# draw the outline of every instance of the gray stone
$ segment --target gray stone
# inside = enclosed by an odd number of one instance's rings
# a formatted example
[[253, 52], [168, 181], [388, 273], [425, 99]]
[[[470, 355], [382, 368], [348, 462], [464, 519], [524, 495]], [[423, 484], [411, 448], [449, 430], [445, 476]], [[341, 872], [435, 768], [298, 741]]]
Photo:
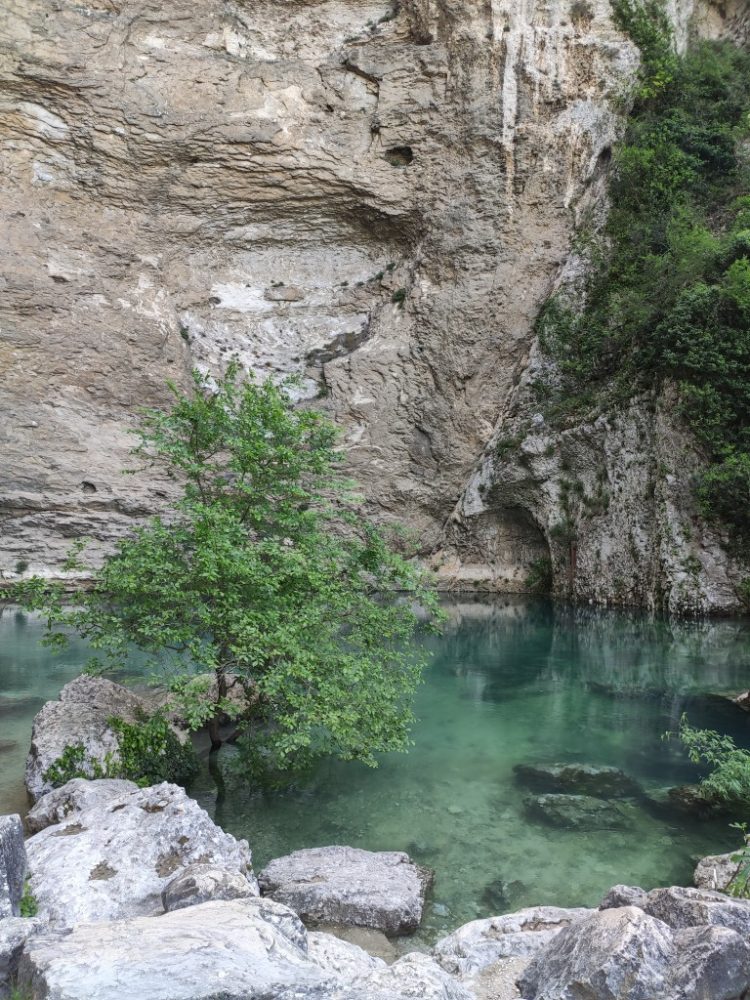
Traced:
[[618, 884], [610, 889], [605, 895], [599, 906], [600, 910], [623, 907], [624, 906], [637, 906], [642, 908], [647, 896], [646, 892], [642, 888]]
[[738, 863], [732, 860], [734, 852], [723, 855], [707, 856], [699, 861], [694, 872], [694, 882], [697, 887], [702, 889], [724, 891], [738, 872]]
[[266, 897], [205, 903], [153, 917], [141, 917], [101, 924], [78, 925], [68, 935], [54, 932], [27, 941], [17, 975], [22, 990], [33, 986], [35, 996], [65, 1000], [220, 1000], [473, 1000], [473, 995], [424, 954], [407, 955], [390, 966], [354, 945], [318, 932], [308, 935], [296, 913]]
[[293, 913], [272, 901], [258, 898], [207, 903], [154, 917], [142, 917], [105, 923], [77, 925], [69, 935], [49, 934], [28, 941], [20, 964], [19, 981], [23, 989], [33, 984], [35, 996], [53, 997], [57, 1000], [204, 1000], [271, 1000], [321, 1000], [331, 997], [337, 980], [307, 958], [305, 931]]
[[23, 828], [20, 817], [14, 814], [0, 817], [0, 919], [19, 915], [19, 906], [23, 893], [26, 868], [26, 855], [24, 847]]
[[180, 870], [195, 864], [216, 864], [236, 871], [254, 883], [249, 846], [220, 830], [182, 788], [166, 783], [142, 789], [128, 790], [117, 796], [94, 797], [93, 804], [80, 808], [65, 821], [43, 829], [27, 841], [31, 888], [39, 903], [39, 913], [55, 926], [66, 927], [85, 922], [95, 922], [163, 912], [161, 893]]
[[58, 760], [68, 746], [83, 744], [86, 755], [85, 768], [95, 777], [91, 760], [104, 767], [108, 756], [115, 761], [118, 757], [118, 737], [109, 725], [108, 719], [116, 717], [133, 723], [148, 712], [148, 704], [129, 690], [104, 678], [82, 675], [63, 687], [58, 700], [47, 702], [34, 719], [30, 751], [27, 758], [25, 776], [26, 788], [34, 801], [53, 789], [52, 783], [44, 777], [48, 768]]
[[95, 806], [105, 806], [112, 800], [117, 800], [124, 794], [138, 790], [138, 786], [133, 782], [122, 779], [73, 779], [64, 785], [43, 795], [25, 817], [26, 828], [30, 834], [36, 833], [47, 827], [73, 818], [82, 811]]
[[592, 796], [556, 794], [546, 794], [526, 799], [524, 804], [527, 817], [532, 820], [556, 827], [578, 830], [608, 829], [612, 830], [632, 828], [636, 821], [636, 812], [634, 807], [620, 802], [606, 801]]
[[655, 1000], [659, 998], [672, 960], [672, 933], [666, 925], [634, 906], [595, 912], [560, 932], [550, 944], [537, 953], [519, 980], [521, 995], [535, 1000]]
[[263, 893], [295, 909], [305, 921], [318, 924], [335, 923], [371, 927], [393, 935], [413, 932], [421, 923], [425, 894], [432, 875], [428, 870], [414, 864], [406, 854], [397, 852], [372, 852], [341, 846], [333, 846], [299, 851], [271, 862], [258, 876]]
[[664, 1000], [737, 1000], [745, 996], [750, 986], [750, 945], [745, 937], [724, 926], [693, 927], [680, 931], [674, 936], [675, 956], [664, 992]]
[[576, 794], [601, 798], [638, 797], [643, 793], [640, 785], [621, 770], [615, 767], [578, 764], [520, 764], [513, 767], [516, 778], [522, 785], [539, 792]]
[[734, 899], [715, 891], [703, 890], [696, 888], [676, 886], [656, 889], [649, 892], [644, 900], [637, 904], [650, 915], [662, 921], [675, 930], [706, 925], [727, 927], [745, 936], [750, 936], [750, 900]]
[[440, 965], [447, 971], [463, 978], [474, 976], [491, 965], [503, 959], [530, 956], [549, 944], [562, 929], [580, 921], [591, 914], [592, 910], [581, 908], [566, 909], [555, 907], [542, 906], [524, 909], [514, 913], [473, 921], [462, 926], [436, 944], [433, 953]]
[[24, 945], [28, 938], [39, 930], [43, 922], [37, 918], [6, 917], [0, 920], [0, 1000], [4, 1000], [11, 995], [12, 983], [17, 971]]
[[211, 901], [237, 899], [257, 896], [258, 892], [257, 881], [253, 878], [249, 880], [246, 874], [235, 869], [228, 869], [219, 865], [205, 864], [197, 864], [185, 868], [162, 889], [162, 900], [165, 911], [171, 911]]

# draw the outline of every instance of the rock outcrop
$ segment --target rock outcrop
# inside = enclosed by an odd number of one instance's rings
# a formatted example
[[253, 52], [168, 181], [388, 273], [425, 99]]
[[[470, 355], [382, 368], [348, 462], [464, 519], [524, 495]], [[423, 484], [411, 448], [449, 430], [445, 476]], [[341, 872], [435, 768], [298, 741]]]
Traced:
[[416, 930], [421, 922], [425, 896], [432, 877], [431, 871], [413, 863], [407, 854], [396, 852], [371, 852], [348, 847], [332, 846], [298, 851], [273, 861], [258, 875], [262, 893], [294, 909], [307, 922], [318, 924], [341, 924], [373, 928], [392, 935], [409, 934]]
[[[498, 443], [525, 428], [527, 408], [517, 389], [533, 370], [534, 320], [569, 257], [570, 237], [589, 206], [599, 200], [637, 58], [635, 47], [614, 27], [608, 0], [503, 0], [483, 5], [437, 0], [318, 0], [302, 4], [204, 4], [178, 0], [165, 9], [153, 0], [96, 0], [88, 5], [11, 0], [0, 11], [0, 133], [5, 159], [0, 212], [5, 236], [0, 324], [4, 360], [0, 570], [11, 580], [33, 571], [58, 575], [70, 537], [90, 536], [94, 563], [136, 519], [162, 506], [172, 487], [154, 472], [122, 478], [137, 407], [165, 403], [168, 376], [183, 384], [191, 365], [215, 370], [232, 354], [259, 373], [299, 372], [344, 429], [349, 464], [378, 518], [406, 520], [449, 585], [457, 580], [490, 589], [519, 589], [536, 560], [550, 556], [550, 533], [559, 516], [560, 461], [568, 454], [588, 493], [602, 475], [612, 481], [610, 514], [592, 523], [569, 590], [582, 597], [651, 602], [665, 589], [669, 606], [730, 608], [737, 572], [716, 537], [702, 528], [688, 537], [685, 527], [695, 513], [684, 482], [695, 458], [663, 405], [653, 414], [641, 403], [619, 421], [570, 430], [549, 460], [544, 429], [525, 436], [517, 461], [497, 461]], [[670, 6], [681, 42], [694, 29], [746, 39], [748, 19], [739, 0], [722, 5], [680, 0]], [[564, 553], [551, 545], [557, 586], [568, 586]], [[698, 560], [697, 572], [680, 568], [689, 557]]]
[[738, 862], [732, 860], [734, 853], [723, 854], [725, 855], [708, 856], [700, 860], [694, 872], [694, 881], [696, 886], [701, 889], [712, 890], [725, 890], [737, 874], [739, 867]]
[[246, 878], [251, 893], [258, 894], [248, 845], [221, 831], [201, 808], [179, 787], [165, 783], [147, 788], [122, 791], [111, 787], [70, 810], [63, 821], [47, 827], [26, 841], [31, 889], [39, 905], [39, 914], [53, 927], [68, 928], [78, 924], [111, 921], [127, 917], [156, 914], [163, 912], [162, 893], [179, 872], [196, 864], [215, 864], [234, 871]]
[[181, 870], [176, 877], [169, 882], [162, 891], [162, 902], [165, 913], [211, 901], [240, 899], [253, 897], [258, 894], [258, 887], [254, 879], [250, 880], [244, 872], [216, 864], [203, 863], [189, 866]]
[[19, 915], [19, 907], [23, 892], [26, 869], [26, 856], [23, 837], [23, 827], [19, 815], [0, 816], [0, 920]]
[[470, 994], [425, 955], [408, 956], [391, 966], [333, 938], [324, 946], [319, 938], [311, 949], [304, 926], [290, 909], [265, 898], [204, 903], [158, 916], [76, 927], [69, 935], [51, 934], [29, 940], [21, 960], [19, 976], [20, 988], [32, 988], [36, 997], [53, 996], [60, 1000], [88, 1000], [99, 996], [114, 1000], [148, 997], [152, 1000], [211, 1000], [219, 995], [225, 1000], [368, 1000], [473, 1000]]
[[93, 761], [104, 767], [108, 758], [114, 761], [118, 759], [118, 737], [109, 724], [109, 719], [115, 717], [134, 723], [149, 712], [147, 704], [130, 690], [104, 678], [82, 675], [64, 686], [57, 701], [47, 702], [34, 719], [30, 751], [27, 759], [25, 776], [26, 788], [34, 801], [53, 789], [53, 784], [45, 775], [50, 766], [56, 763], [68, 747], [82, 744], [84, 751], [82, 766], [94, 778]]

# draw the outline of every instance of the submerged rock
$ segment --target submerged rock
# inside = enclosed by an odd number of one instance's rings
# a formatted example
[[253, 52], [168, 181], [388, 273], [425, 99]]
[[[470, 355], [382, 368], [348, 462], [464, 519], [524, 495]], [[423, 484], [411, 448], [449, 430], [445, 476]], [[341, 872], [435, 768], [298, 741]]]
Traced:
[[211, 901], [239, 899], [258, 896], [258, 888], [255, 878], [248, 879], [247, 874], [234, 869], [230, 869], [216, 864], [195, 864], [183, 869], [162, 891], [162, 901], [164, 910], [168, 912]]
[[147, 703], [127, 689], [106, 679], [82, 675], [63, 687], [58, 700], [47, 702], [34, 719], [30, 751], [26, 763], [25, 780], [27, 791], [34, 801], [53, 789], [52, 783], [44, 777], [49, 767], [57, 761], [68, 747], [82, 744], [85, 749], [86, 762], [94, 760], [104, 767], [109, 754], [112, 759], [118, 759], [118, 738], [107, 721], [115, 716], [133, 724], [149, 712]]
[[695, 869], [693, 878], [696, 887], [703, 889], [725, 891], [738, 872], [738, 862], [732, 860], [736, 852], [726, 854], [706, 857], [700, 860]]
[[624, 907], [595, 912], [560, 932], [549, 945], [537, 953], [519, 980], [522, 996], [531, 1000], [589, 1000], [655, 1000], [661, 995], [673, 956], [673, 943], [671, 931], [666, 925], [635, 907]]
[[641, 786], [621, 770], [615, 767], [578, 764], [520, 764], [513, 767], [517, 781], [525, 787], [541, 792], [576, 794], [606, 799], [617, 798], [640, 797], [643, 793]]
[[19, 815], [0, 816], [0, 919], [20, 915], [19, 907], [23, 891], [27, 860], [24, 846], [23, 827]]
[[547, 906], [541, 906], [524, 909], [514, 913], [469, 922], [438, 942], [432, 952], [443, 969], [464, 978], [474, 976], [502, 959], [531, 956], [548, 944], [564, 928], [589, 916], [594, 911], [583, 908], [567, 909]]
[[263, 893], [291, 907], [306, 921], [317, 924], [334, 923], [371, 927], [393, 935], [413, 933], [421, 922], [426, 892], [432, 877], [429, 870], [413, 863], [407, 854], [396, 852], [371, 852], [343, 846], [332, 846], [299, 851], [273, 861], [259, 874], [259, 881]]
[[607, 829], [614, 830], [631, 828], [635, 824], [636, 812], [632, 806], [623, 803], [607, 801], [590, 796], [558, 794], [546, 794], [524, 800], [525, 811], [528, 818], [552, 826], [577, 830]]
[[[95, 795], [91, 805], [84, 804], [62, 822], [43, 829], [27, 841], [31, 888], [39, 904], [39, 913], [54, 926], [69, 927], [79, 923], [104, 921], [163, 912], [161, 893], [180, 870], [195, 864], [217, 864], [246, 876], [257, 894], [249, 846], [219, 829], [208, 816], [179, 786], [164, 783], [143, 789], [127, 790], [118, 795]], [[64, 798], [65, 788], [59, 790], [60, 798]]]

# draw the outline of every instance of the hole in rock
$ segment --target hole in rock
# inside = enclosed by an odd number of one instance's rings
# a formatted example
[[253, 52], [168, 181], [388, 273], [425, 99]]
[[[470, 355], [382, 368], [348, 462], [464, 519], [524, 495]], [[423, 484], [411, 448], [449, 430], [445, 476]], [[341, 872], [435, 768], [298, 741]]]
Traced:
[[385, 154], [385, 158], [390, 165], [397, 167], [401, 167], [409, 165], [413, 162], [414, 156], [412, 149], [408, 146], [400, 146], [388, 149]]
[[85, 493], [96, 493], [97, 491], [96, 485], [89, 481], [82, 481], [81, 486], [81, 490]]

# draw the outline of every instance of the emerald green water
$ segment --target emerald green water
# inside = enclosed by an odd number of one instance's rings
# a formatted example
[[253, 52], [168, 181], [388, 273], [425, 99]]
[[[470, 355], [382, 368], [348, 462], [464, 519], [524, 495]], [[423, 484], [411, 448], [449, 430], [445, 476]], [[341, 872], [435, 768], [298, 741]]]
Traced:
[[[648, 795], [660, 797], [669, 786], [695, 780], [697, 773], [678, 744], [661, 739], [686, 711], [692, 723], [730, 733], [742, 745], [750, 746], [750, 717], [721, 696], [750, 688], [750, 629], [747, 622], [671, 623], [623, 613], [567, 608], [529, 599], [477, 600], [448, 601], [449, 622], [443, 637], [429, 639], [436, 655], [418, 696], [414, 746], [408, 755], [386, 755], [374, 771], [356, 764], [326, 762], [301, 784], [285, 793], [253, 793], [230, 776], [221, 797], [206, 771], [193, 793], [225, 829], [250, 841], [258, 868], [271, 858], [299, 848], [338, 843], [378, 850], [405, 850], [437, 872], [423, 933], [427, 939], [466, 920], [534, 904], [593, 905], [614, 882], [643, 885], [689, 883], [695, 858], [731, 848], [736, 838], [725, 822], [689, 821], [675, 814], [658, 818], [638, 805], [631, 830], [574, 832], [531, 823], [524, 815], [523, 800], [530, 793], [515, 784], [512, 766], [522, 762], [575, 762], [616, 765], [638, 780]], [[36, 646], [40, 623], [8, 612], [0, 615], [0, 749], [0, 775], [0, 813], [22, 805], [22, 768], [34, 711], [78, 671], [84, 653], [79, 644], [62, 656]]]

